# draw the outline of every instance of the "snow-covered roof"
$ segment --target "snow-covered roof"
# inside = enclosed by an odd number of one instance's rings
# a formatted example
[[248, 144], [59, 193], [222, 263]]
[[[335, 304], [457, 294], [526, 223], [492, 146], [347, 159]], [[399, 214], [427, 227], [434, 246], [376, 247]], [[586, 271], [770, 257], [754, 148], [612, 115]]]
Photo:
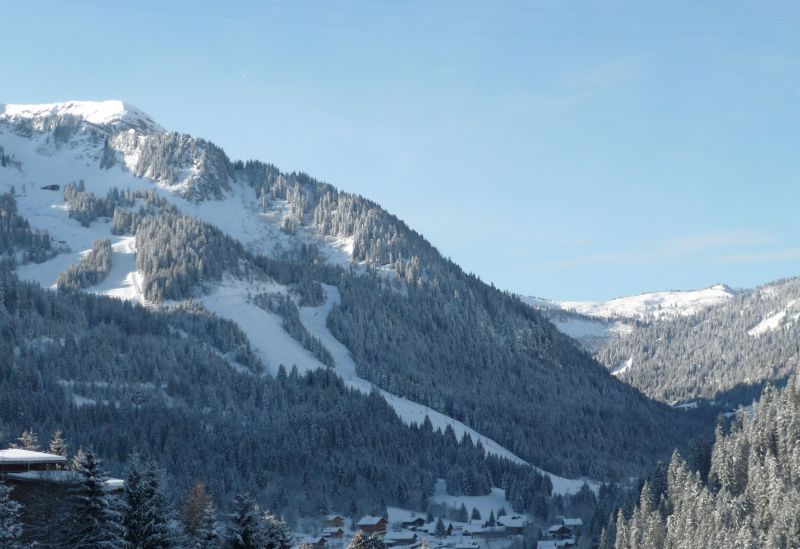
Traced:
[[416, 533], [409, 530], [401, 530], [399, 531], [391, 531], [387, 532], [384, 536], [384, 540], [390, 541], [395, 540], [410, 540], [415, 539]]
[[62, 456], [53, 454], [28, 450], [13, 448], [0, 450], [0, 463], [5, 464], [22, 464], [45, 463], [65, 463], [67, 459]]
[[569, 529], [569, 526], [567, 526], [563, 524], [555, 524], [548, 529], [548, 532], [552, 533], [557, 532], [562, 529], [565, 528]]
[[578, 518], [564, 518], [562, 523], [566, 526], [582, 526], [583, 524], [582, 519]]
[[343, 521], [344, 517], [342, 515], [336, 514], [329, 514], [324, 517], [327, 520], [342, 519]]
[[[75, 471], [55, 470], [50, 471], [29, 471], [14, 473], [9, 473], [7, 477], [14, 480], [25, 481], [45, 481], [62, 483], [77, 482], [78, 476]], [[106, 489], [115, 490], [124, 488], [124, 480], [115, 478], [108, 478], [105, 482]]]
[[508, 527], [523, 527], [528, 521], [523, 517], [516, 516], [510, 517], [504, 516], [497, 520], [497, 524], [502, 525]]
[[373, 526], [377, 525], [380, 521], [385, 520], [383, 517], [377, 516], [370, 516], [368, 515], [363, 517], [358, 521], [357, 526]]

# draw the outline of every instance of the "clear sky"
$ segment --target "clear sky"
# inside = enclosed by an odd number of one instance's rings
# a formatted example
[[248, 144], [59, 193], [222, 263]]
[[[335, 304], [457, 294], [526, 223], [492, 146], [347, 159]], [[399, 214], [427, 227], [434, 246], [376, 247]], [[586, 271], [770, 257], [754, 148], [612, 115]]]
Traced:
[[30, 103], [80, 99], [124, 99], [146, 111], [165, 127], [211, 139], [235, 158], [259, 158], [287, 170], [298, 170], [373, 199], [409, 223], [463, 267], [507, 290], [546, 297], [578, 299], [606, 298], [656, 289], [686, 289], [722, 282], [747, 287], [800, 272], [800, 5], [796, 2], [674, 1], [364, 0], [5, 0], [0, 11], [0, 103]]

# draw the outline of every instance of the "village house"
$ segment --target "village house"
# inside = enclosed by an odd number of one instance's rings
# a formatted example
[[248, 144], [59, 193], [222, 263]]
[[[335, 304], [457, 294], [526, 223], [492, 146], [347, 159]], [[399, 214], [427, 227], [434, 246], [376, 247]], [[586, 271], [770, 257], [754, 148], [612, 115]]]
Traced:
[[390, 547], [395, 546], [406, 546], [415, 544], [417, 540], [417, 534], [410, 530], [401, 530], [397, 531], [390, 531], [385, 533], [383, 540], [386, 545]]
[[326, 549], [327, 542], [325, 538], [321, 536], [317, 536], [315, 537], [307, 537], [301, 540], [297, 547], [299, 549]]
[[329, 540], [342, 540], [344, 536], [344, 530], [340, 527], [336, 527], [330, 526], [323, 529], [321, 533], [321, 536]]
[[524, 528], [528, 521], [526, 518], [518, 515], [513, 515], [509, 516], [504, 516], [497, 520], [497, 526], [503, 526], [507, 535], [523, 535], [524, 531]]
[[387, 529], [388, 522], [386, 518], [367, 515], [361, 518], [357, 523], [357, 528], [367, 534], [377, 534], [381, 535], [385, 533]]
[[325, 523], [327, 527], [340, 528], [344, 528], [344, 519], [341, 515], [335, 514], [330, 514], [325, 516]]
[[406, 529], [415, 530], [425, 525], [427, 521], [422, 517], [417, 517], [410, 520], [401, 522], [402, 528]]

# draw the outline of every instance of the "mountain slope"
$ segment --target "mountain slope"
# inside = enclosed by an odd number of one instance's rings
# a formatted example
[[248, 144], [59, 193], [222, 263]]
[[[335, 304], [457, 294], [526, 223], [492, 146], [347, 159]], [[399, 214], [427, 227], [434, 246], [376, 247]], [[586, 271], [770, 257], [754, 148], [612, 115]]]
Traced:
[[655, 398], [671, 401], [701, 397], [712, 398], [743, 385], [759, 384], [765, 381], [785, 378], [800, 365], [800, 279], [794, 278], [766, 285], [716, 306], [702, 310], [692, 315], [638, 327], [624, 338], [612, 341], [596, 355], [610, 369], [627, 362], [629, 366], [620, 377]]
[[[48, 230], [60, 254], [46, 261], [19, 266], [18, 275], [48, 287], [97, 240], [109, 239], [122, 256], [136, 255], [135, 270], [114, 271], [120, 258], [113, 254], [110, 273], [121, 285], [90, 287], [86, 290], [133, 297], [157, 308], [163, 302], [196, 299], [232, 319], [266, 326], [263, 331], [248, 332], [256, 349], [282, 349], [261, 355], [266, 371], [275, 373], [292, 362], [312, 370], [319, 362], [299, 343], [300, 325], [256, 305], [256, 295], [276, 293], [287, 295], [300, 307], [319, 307], [326, 301], [321, 282], [341, 293], [341, 303], [333, 307], [326, 322], [331, 335], [351, 352], [357, 376], [395, 396], [431, 409], [474, 430], [525, 461], [564, 475], [602, 477], [631, 474], [668, 453], [702, 428], [695, 419], [650, 401], [611, 376], [539, 313], [461, 270], [403, 222], [365, 198], [343, 192], [304, 174], [287, 174], [259, 161], [232, 162], [218, 146], [203, 140], [164, 131], [137, 111], [116, 103], [110, 116], [99, 106], [5, 107], [0, 120], [0, 143], [13, 162], [1, 170], [3, 190], [15, 186], [20, 211], [35, 229]], [[70, 182], [79, 182], [69, 190], [66, 204], [60, 191]], [[59, 184], [59, 192], [41, 188]]]

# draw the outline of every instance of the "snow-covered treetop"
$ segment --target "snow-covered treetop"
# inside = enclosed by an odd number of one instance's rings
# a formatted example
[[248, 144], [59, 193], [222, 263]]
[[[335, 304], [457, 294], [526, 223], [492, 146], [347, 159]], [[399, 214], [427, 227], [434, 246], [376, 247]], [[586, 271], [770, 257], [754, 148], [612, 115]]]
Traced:
[[101, 126], [106, 126], [116, 129], [134, 129], [144, 132], [161, 132], [165, 130], [148, 115], [134, 106], [119, 100], [108, 100], [106, 101], [70, 101], [58, 103], [40, 104], [0, 104], [0, 119], [14, 122], [24, 119], [29, 119], [33, 121], [71, 116], [85, 120], [89, 124]]

